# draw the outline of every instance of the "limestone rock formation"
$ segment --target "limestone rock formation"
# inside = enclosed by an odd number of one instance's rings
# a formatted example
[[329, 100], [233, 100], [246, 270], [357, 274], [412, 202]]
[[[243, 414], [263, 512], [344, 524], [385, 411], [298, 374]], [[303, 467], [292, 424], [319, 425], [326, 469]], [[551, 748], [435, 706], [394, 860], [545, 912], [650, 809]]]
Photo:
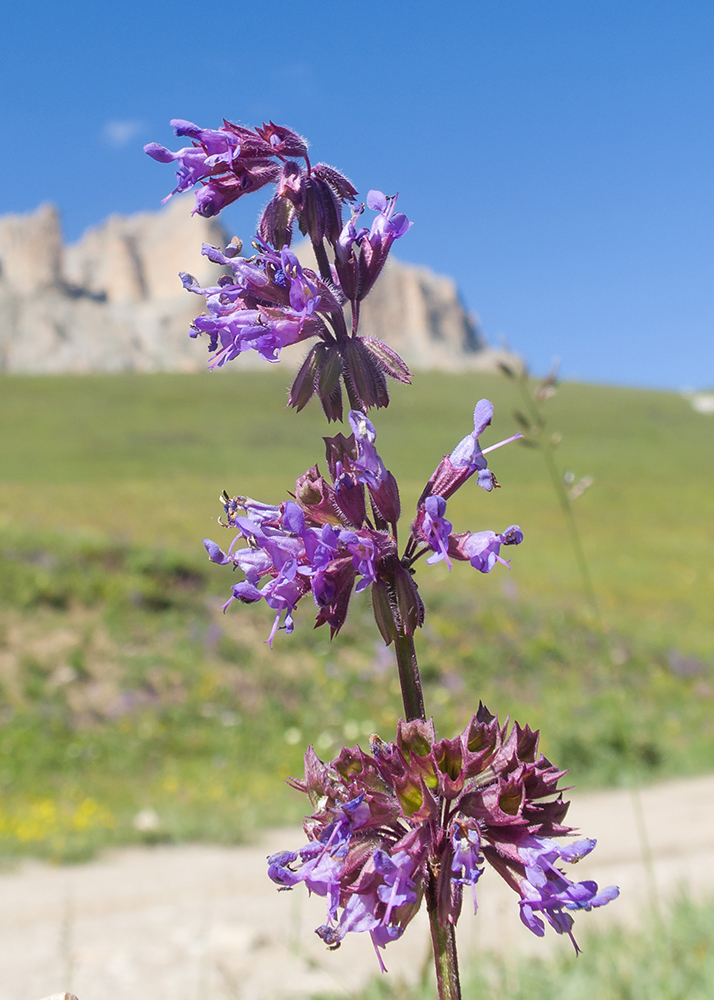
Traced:
[[[184, 291], [177, 273], [184, 270], [194, 274], [202, 285], [215, 283], [221, 271], [199, 253], [202, 242], [222, 246], [228, 239], [219, 222], [191, 215], [192, 197], [174, 198], [165, 209], [122, 217], [115, 214], [88, 232], [74, 245], [63, 246], [57, 209], [43, 204], [33, 214], [0, 216], [0, 370], [9, 373], [73, 373], [133, 371], [199, 371], [208, 363], [205, 345], [188, 337], [189, 324], [201, 309], [201, 298]], [[476, 321], [463, 310], [454, 281], [425, 269], [391, 260], [364, 306], [359, 328], [367, 335], [378, 337], [394, 346], [413, 369], [495, 370], [499, 360], [514, 359], [485, 345]], [[251, 352], [229, 366], [236, 370], [266, 364]], [[302, 344], [282, 352], [285, 363], [297, 365], [306, 351]], [[298, 251], [309, 265], [311, 249], [303, 245]]]
[[42, 205], [33, 215], [0, 217], [0, 371], [35, 373], [197, 370], [206, 362], [196, 344], [186, 334], [200, 302], [185, 292], [177, 275], [180, 268], [194, 271], [201, 281], [215, 278], [215, 267], [200, 254], [201, 243], [224, 240], [219, 225], [191, 215], [187, 202], [179, 200], [160, 213], [142, 213], [124, 218], [115, 215], [86, 233], [76, 245], [63, 248], [58, 215], [54, 208]]
[[[436, 274], [428, 268], [406, 264], [390, 257], [374, 288], [360, 309], [360, 333], [386, 341], [398, 351], [412, 370], [438, 369], [459, 371], [465, 369], [488, 371], [496, 370], [499, 361], [508, 359], [506, 353], [488, 348], [479, 328], [478, 318], [467, 313], [460, 299], [455, 282], [451, 278]], [[316, 263], [311, 246], [307, 240], [297, 246], [296, 252], [303, 265], [316, 269]]]

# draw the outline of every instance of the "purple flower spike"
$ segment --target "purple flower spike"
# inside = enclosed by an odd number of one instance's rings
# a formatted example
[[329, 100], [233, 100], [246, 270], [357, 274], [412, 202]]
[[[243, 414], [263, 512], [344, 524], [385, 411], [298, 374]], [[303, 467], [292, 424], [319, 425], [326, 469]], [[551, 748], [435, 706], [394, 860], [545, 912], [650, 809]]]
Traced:
[[483, 399], [477, 403], [474, 412], [474, 430], [460, 441], [449, 456], [445, 456], [431, 477], [421, 497], [421, 502], [430, 494], [437, 494], [448, 500], [468, 479], [477, 473], [477, 484], [489, 493], [499, 485], [492, 472], [488, 469], [485, 454], [522, 437], [521, 432], [485, 449], [481, 448], [479, 437], [490, 424], [493, 416], [493, 406], [490, 401]]
[[[424, 623], [424, 608], [410, 567], [424, 554], [430, 564], [445, 560], [450, 570], [453, 560], [468, 561], [480, 572], [489, 573], [498, 562], [510, 566], [500, 555], [501, 547], [521, 544], [524, 535], [516, 524], [499, 534], [489, 531], [455, 533], [446, 515], [447, 502], [442, 495], [426, 490], [417, 507], [417, 513], [402, 558], [397, 550], [397, 523], [401, 512], [398, 485], [377, 451], [375, 427], [362, 410], [350, 410], [349, 419], [352, 435], [325, 438], [327, 461], [332, 482], [322, 477], [317, 466], [307, 470], [295, 483], [294, 499], [277, 506], [223, 494], [221, 499], [230, 527], [240, 532], [226, 553], [212, 540], [204, 543], [213, 562], [242, 570], [246, 580], [235, 585], [224, 610], [234, 602], [253, 603], [263, 600], [276, 613], [269, 639], [271, 645], [278, 630], [293, 631], [293, 615], [301, 599], [310, 592], [318, 608], [316, 627], [328, 623], [333, 637], [346, 621], [352, 594], [370, 588], [375, 619], [386, 644], [395, 640], [395, 628], [408, 636]], [[279, 257], [285, 282], [301, 280], [301, 271], [291, 252], [284, 249]], [[235, 259], [208, 248], [225, 259], [246, 282], [258, 287], [260, 276]], [[490, 404], [480, 407], [483, 422], [490, 419]], [[241, 538], [247, 541], [247, 547], [236, 547]]]
[[432, 564], [445, 559], [450, 570], [452, 566], [448, 550], [450, 537], [453, 525], [444, 517], [446, 509], [446, 501], [438, 495], [433, 495], [426, 498], [424, 506], [424, 514], [420, 529], [422, 536], [434, 550], [434, 554], [427, 559], [427, 563]]

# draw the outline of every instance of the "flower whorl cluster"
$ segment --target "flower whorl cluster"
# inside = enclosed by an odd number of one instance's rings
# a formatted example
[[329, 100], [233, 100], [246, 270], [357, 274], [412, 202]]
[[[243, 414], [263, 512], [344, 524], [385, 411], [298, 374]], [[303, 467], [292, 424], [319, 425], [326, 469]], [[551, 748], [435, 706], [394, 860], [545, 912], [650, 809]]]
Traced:
[[369, 932], [377, 950], [400, 936], [419, 908], [429, 883], [435, 886], [435, 900], [440, 924], [456, 924], [461, 912], [464, 887], [471, 886], [476, 912], [476, 885], [487, 861], [518, 895], [521, 920], [533, 932], [542, 937], [546, 921], [560, 934], [572, 935], [573, 911], [601, 906], [619, 895], [616, 886], [599, 890], [595, 881], [572, 882], [557, 866], [559, 862], [577, 862], [595, 847], [594, 839], [557, 841], [574, 833], [563, 821], [569, 806], [556, 786], [563, 774], [538, 751], [539, 734], [517, 724], [509, 732], [482, 706], [456, 739], [436, 741], [433, 722], [399, 722], [394, 744], [372, 736], [370, 755], [357, 746], [345, 749], [327, 765], [309, 748], [305, 756], [305, 777], [290, 784], [309, 795], [315, 811], [303, 824], [309, 843], [296, 852], [284, 851], [268, 858], [269, 876], [283, 889], [304, 882], [310, 891], [327, 898], [327, 921], [316, 932], [331, 947], [337, 947], [348, 931]]
[[[318, 608], [316, 626], [329, 624], [333, 637], [345, 622], [352, 593], [371, 587], [375, 618], [384, 640], [389, 644], [400, 634], [411, 635], [424, 621], [424, 610], [411, 568], [422, 555], [433, 552], [427, 562], [456, 559], [466, 561], [485, 574], [501, 559], [500, 546], [521, 543], [523, 535], [516, 525], [499, 534], [490, 531], [453, 533], [451, 523], [445, 519], [446, 498], [478, 472], [478, 485], [490, 492], [496, 484], [477, 439], [491, 419], [493, 406], [483, 399], [476, 406], [475, 428], [439, 465], [421, 497], [403, 557], [398, 558], [397, 525], [401, 511], [398, 485], [375, 449], [376, 430], [363, 411], [349, 411], [352, 434], [325, 438], [329, 480], [323, 478], [316, 464], [296, 481], [294, 499], [278, 505], [263, 504], [246, 497], [230, 497], [225, 492], [221, 499], [229, 526], [239, 531], [226, 553], [214, 540], [203, 540], [211, 561], [243, 570], [246, 580], [234, 585], [225, 609], [236, 600], [252, 604], [263, 599], [277, 613], [269, 639], [271, 644], [279, 626], [292, 633], [294, 611], [299, 601], [310, 592]], [[240, 539], [248, 546], [235, 548]], [[442, 494], [431, 492], [438, 484]]]
[[[202, 252], [214, 262], [232, 270], [211, 287], [202, 288], [191, 275], [181, 274], [186, 289], [205, 296], [208, 314], [196, 319], [191, 336], [208, 334], [212, 367], [219, 367], [248, 350], [255, 350], [270, 362], [278, 361], [281, 349], [315, 336], [319, 341], [309, 352], [291, 388], [290, 403], [300, 411], [317, 392], [328, 420], [342, 419], [342, 382], [353, 410], [389, 405], [386, 376], [408, 384], [411, 373], [399, 355], [383, 342], [358, 335], [360, 307], [383, 269], [393, 242], [407, 232], [411, 224], [403, 213], [396, 212], [397, 197], [370, 190], [365, 203], [376, 214], [369, 227], [358, 225], [366, 206], [355, 201], [358, 192], [344, 175], [326, 164], [311, 165], [305, 140], [289, 129], [271, 123], [252, 129], [226, 122], [219, 130], [204, 129], [184, 120], [171, 121], [177, 135], [191, 138], [192, 145], [173, 152], [154, 142], [144, 148], [156, 161], [177, 163], [177, 186], [168, 197], [199, 184], [194, 211], [209, 218], [237, 199], [272, 182], [276, 190], [260, 216], [253, 246], [257, 253], [250, 258], [241, 257], [242, 244], [236, 240], [223, 251], [205, 244]], [[311, 241], [319, 273], [302, 267], [290, 249], [295, 224]], [[343, 223], [343, 207], [350, 204], [350, 219]]]

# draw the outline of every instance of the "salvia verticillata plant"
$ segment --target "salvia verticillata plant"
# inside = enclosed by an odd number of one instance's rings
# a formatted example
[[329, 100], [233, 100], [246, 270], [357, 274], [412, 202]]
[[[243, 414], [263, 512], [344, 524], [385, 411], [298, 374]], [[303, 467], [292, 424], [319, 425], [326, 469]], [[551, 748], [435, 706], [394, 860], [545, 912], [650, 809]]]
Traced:
[[[449, 498], [472, 478], [486, 494], [499, 486], [485, 454], [523, 436], [520, 432], [484, 449], [479, 440], [494, 416], [489, 400], [476, 403], [473, 428], [437, 465], [421, 494], [401, 552], [398, 532], [401, 510], [398, 484], [376, 450], [376, 431], [366, 411], [389, 405], [386, 375], [408, 384], [411, 374], [401, 358], [387, 344], [359, 335], [360, 305], [378, 278], [393, 242], [412, 225], [396, 208], [397, 197], [370, 190], [365, 206], [375, 214], [369, 227], [360, 225], [365, 209], [349, 179], [332, 167], [311, 163], [306, 141], [288, 128], [269, 123], [252, 129], [226, 121], [215, 131], [179, 119], [171, 125], [191, 143], [175, 153], [153, 142], [144, 149], [156, 160], [177, 164], [176, 194], [198, 186], [194, 211], [209, 218], [243, 195], [273, 184], [273, 191], [259, 219], [251, 257], [243, 257], [240, 239], [221, 249], [204, 245], [203, 253], [226, 270], [213, 287], [201, 288], [193, 276], [181, 274], [185, 288], [205, 298], [206, 311], [195, 320], [191, 336], [208, 335], [212, 369], [252, 349], [274, 363], [285, 345], [314, 340], [290, 390], [289, 404], [300, 410], [317, 394], [328, 420], [343, 420], [343, 385], [349, 401], [349, 433], [326, 437], [325, 476], [317, 464], [300, 476], [285, 501], [272, 504], [223, 492], [224, 527], [236, 532], [227, 546], [204, 540], [210, 560], [243, 572], [225, 604], [265, 602], [274, 614], [268, 642], [281, 630], [293, 632], [296, 607], [309, 593], [317, 609], [316, 626], [329, 625], [333, 638], [347, 619], [352, 593], [369, 589], [377, 627], [385, 643], [395, 647], [405, 718], [397, 721], [395, 742], [371, 736], [369, 754], [358, 746], [343, 749], [332, 762], [321, 762], [311, 746], [305, 756], [305, 777], [291, 784], [308, 795], [314, 812], [305, 820], [306, 846], [269, 857], [269, 876], [284, 890], [301, 883], [327, 900], [326, 922], [316, 932], [333, 949], [349, 931], [370, 933], [382, 968], [381, 949], [401, 935], [423, 902], [429, 915], [440, 1000], [457, 1000], [461, 997], [454, 930], [466, 890], [476, 911], [478, 881], [488, 863], [516, 893], [523, 923], [538, 936], [549, 926], [572, 939], [573, 912], [600, 906], [617, 896], [618, 888], [571, 881], [559, 866], [578, 861], [595, 847], [595, 840], [576, 839], [564, 821], [568, 806], [557, 786], [563, 773], [538, 752], [538, 732], [501, 723], [482, 705], [458, 737], [439, 740], [425, 710], [413, 636], [426, 616], [415, 579], [415, 565], [425, 555], [427, 563], [463, 561], [485, 574], [502, 562], [501, 548], [522, 543], [521, 528], [455, 532], [445, 513]], [[310, 240], [318, 270], [305, 267], [290, 248], [295, 227]]]

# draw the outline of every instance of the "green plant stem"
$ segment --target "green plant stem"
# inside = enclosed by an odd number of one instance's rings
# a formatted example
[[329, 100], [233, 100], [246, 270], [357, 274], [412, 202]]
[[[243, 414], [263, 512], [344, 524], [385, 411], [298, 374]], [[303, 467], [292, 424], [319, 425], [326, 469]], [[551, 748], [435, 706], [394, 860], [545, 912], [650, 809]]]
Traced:
[[[540, 448], [566, 522], [572, 548], [581, 578], [586, 599], [590, 606], [601, 633], [604, 633], [604, 626], [588, 563], [582, 544], [577, 524], [574, 517], [570, 500], [565, 489], [560, 471], [555, 460], [551, 443], [541, 443]], [[522, 397], [536, 428], [544, 429], [544, 421], [529, 392], [527, 382], [521, 378], [519, 385]]]
[[427, 907], [430, 923], [439, 1000], [461, 1000], [461, 993], [454, 925], [448, 922], [444, 927], [439, 923], [437, 896], [437, 879], [435, 873], [430, 870], [427, 884], [426, 895]]
[[[430, 923], [439, 1000], [460, 1000], [461, 996], [455, 935], [453, 925], [442, 926], [439, 921], [437, 894], [437, 875], [429, 868], [427, 876], [426, 901]], [[407, 721], [418, 719], [426, 720], [421, 683], [413, 636], [402, 634], [395, 620], [395, 645], [404, 709]]]
[[603, 625], [599, 605], [592, 581], [588, 563], [584, 551], [569, 499], [565, 491], [560, 474], [550, 445], [546, 445], [541, 449], [566, 521], [573, 551], [580, 574], [587, 601], [590, 605], [599, 627], [603, 631]]
[[[454, 927], [450, 924], [443, 926], [439, 923], [437, 892], [437, 877], [430, 867], [427, 877], [426, 899], [430, 924], [439, 1000], [461, 1000], [457, 953]], [[408, 721], [416, 719], [426, 720], [420, 677], [413, 636], [401, 634], [397, 629], [395, 644], [405, 714]]]
[[413, 636], [409, 635], [403, 635], [398, 632], [395, 641], [395, 646], [403, 703], [407, 721], [418, 719], [426, 720], [421, 682], [419, 673]]

